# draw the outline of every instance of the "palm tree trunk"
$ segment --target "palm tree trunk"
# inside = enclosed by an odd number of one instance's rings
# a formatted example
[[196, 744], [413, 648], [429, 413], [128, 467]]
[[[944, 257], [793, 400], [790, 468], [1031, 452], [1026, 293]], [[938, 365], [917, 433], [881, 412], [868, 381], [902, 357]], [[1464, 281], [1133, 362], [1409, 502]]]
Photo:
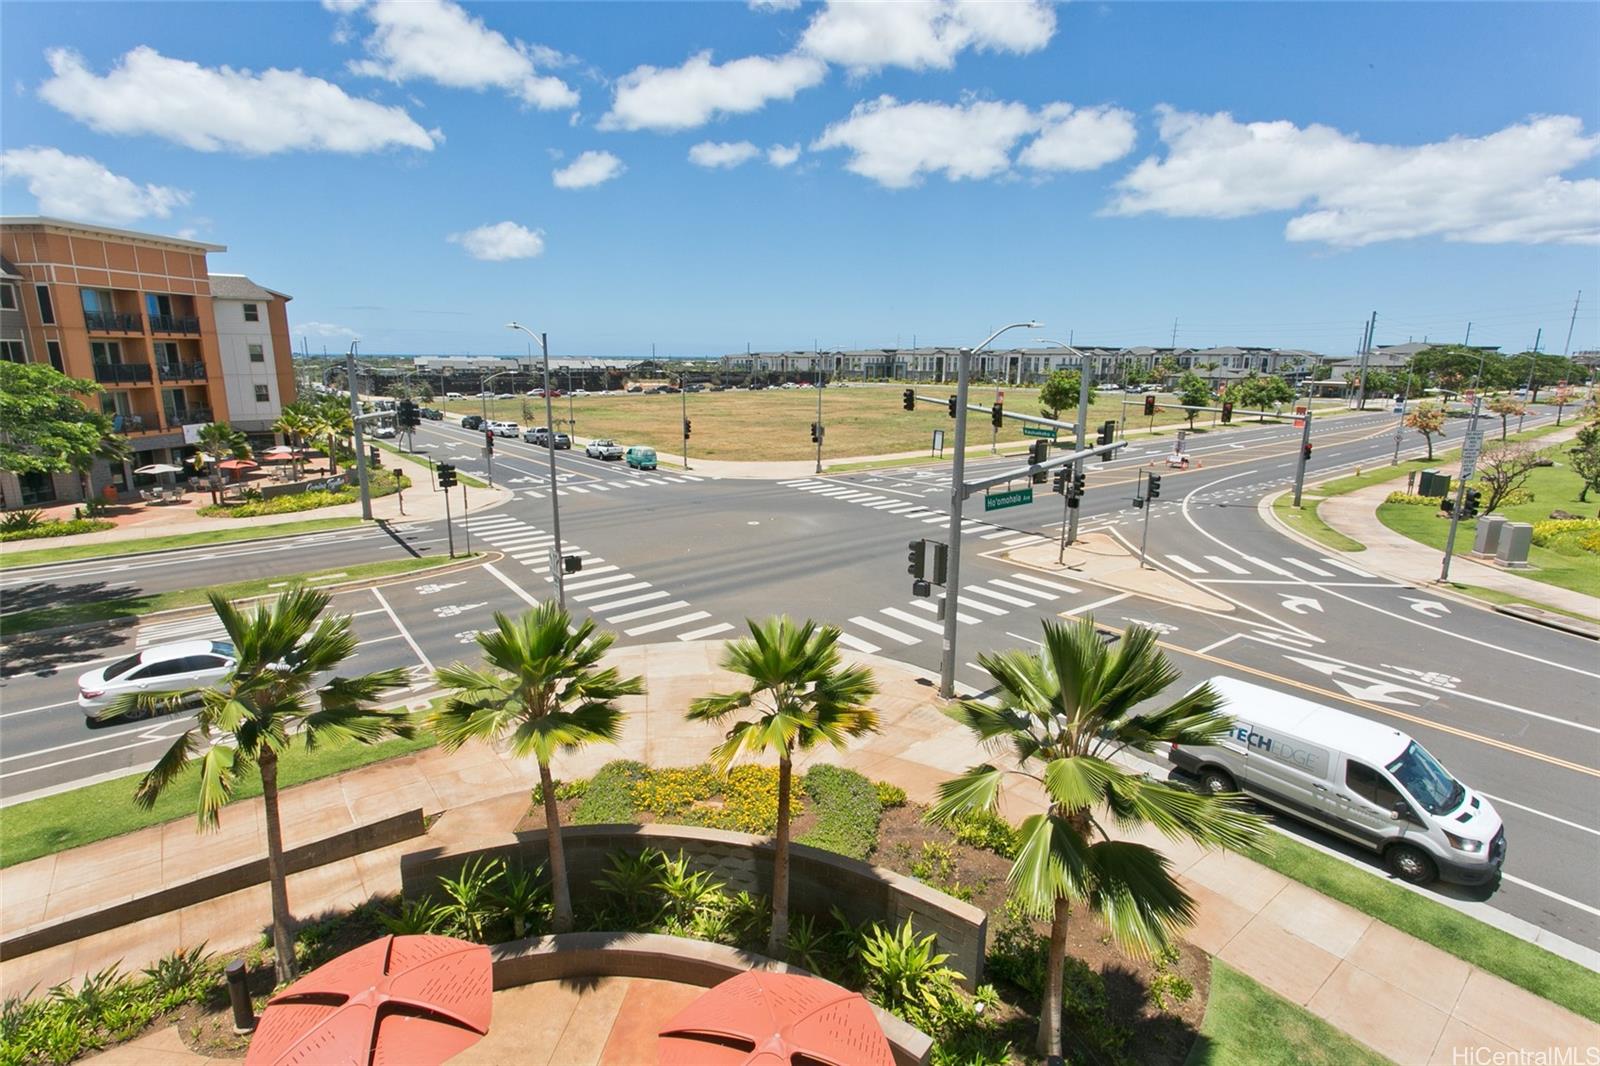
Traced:
[[789, 877], [790, 802], [792, 769], [787, 752], [779, 761], [779, 770], [774, 869], [772, 892], [773, 913], [767, 953], [771, 957], [781, 960], [787, 956]]
[[1040, 1023], [1036, 1046], [1037, 1053], [1056, 1063], [1062, 1062], [1063, 983], [1070, 905], [1066, 898], [1058, 896], [1055, 901], [1048, 956], [1047, 983], [1042, 999], [1040, 1011]]
[[542, 795], [547, 826], [547, 841], [552, 883], [552, 928], [555, 933], [570, 933], [573, 923], [572, 907], [554, 782], [547, 764], [540, 760], [539, 769]]
[[328, 473], [330, 476], [337, 473], [337, 464], [335, 448], [335, 434], [330, 432], [328, 436]]
[[280, 986], [295, 979], [297, 970], [294, 952], [294, 943], [289, 929], [292, 918], [289, 908], [281, 824], [278, 805], [277, 756], [269, 747], [263, 747], [259, 760], [259, 769], [262, 782], [268, 854], [268, 874], [270, 886], [272, 918], [272, 935], [275, 958], [275, 979]]

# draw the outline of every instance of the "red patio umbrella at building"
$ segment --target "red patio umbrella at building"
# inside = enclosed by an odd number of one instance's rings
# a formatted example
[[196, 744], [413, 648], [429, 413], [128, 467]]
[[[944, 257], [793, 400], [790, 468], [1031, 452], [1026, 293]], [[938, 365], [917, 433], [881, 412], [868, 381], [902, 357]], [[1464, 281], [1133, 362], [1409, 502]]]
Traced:
[[659, 1066], [789, 1066], [796, 1056], [826, 1066], [893, 1066], [893, 1053], [869, 1002], [860, 995], [818, 978], [800, 975], [749, 971], [717, 985], [676, 1015], [659, 1031], [658, 1058]]
[[492, 1009], [492, 968], [488, 947], [442, 936], [386, 936], [333, 959], [272, 997], [261, 1016], [246, 1056], [246, 1066], [436, 1066], [478, 1041], [488, 1031]]

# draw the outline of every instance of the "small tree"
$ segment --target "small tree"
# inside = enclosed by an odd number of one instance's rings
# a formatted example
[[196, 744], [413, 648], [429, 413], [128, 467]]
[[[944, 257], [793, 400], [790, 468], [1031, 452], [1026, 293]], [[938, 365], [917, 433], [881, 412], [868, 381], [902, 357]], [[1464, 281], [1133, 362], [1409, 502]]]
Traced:
[[1058, 419], [1062, 409], [1076, 406], [1079, 396], [1081, 376], [1079, 371], [1058, 369], [1052, 372], [1041, 387], [1039, 398], [1041, 406], [1041, 413], [1053, 419]]
[[1587, 502], [1587, 493], [1592, 489], [1600, 493], [1600, 422], [1591, 421], [1578, 431], [1568, 452], [1571, 468], [1583, 481], [1578, 500], [1581, 504]]
[[1558, 410], [1556, 424], [1559, 428], [1561, 424], [1564, 407], [1571, 404], [1576, 394], [1569, 385], [1560, 385], [1553, 391], [1550, 402], [1556, 403]]
[[1508, 427], [1508, 418], [1513, 415], [1518, 416], [1525, 414], [1526, 408], [1523, 402], [1509, 394], [1497, 394], [1489, 399], [1485, 405], [1490, 412], [1500, 417], [1502, 425], [1502, 443], [1507, 439]]
[[47, 364], [0, 361], [0, 468], [19, 474], [73, 472], [79, 477], [85, 501], [92, 511], [95, 505], [89, 475], [97, 458], [120, 463], [130, 454], [126, 440], [116, 433], [112, 418], [84, 406], [77, 397], [101, 392], [101, 386], [91, 381], [68, 377]]
[[1485, 453], [1478, 463], [1477, 477], [1487, 490], [1489, 495], [1484, 507], [1484, 513], [1493, 512], [1501, 502], [1524, 485], [1540, 461], [1536, 451], [1524, 445], [1505, 444]]
[[1430, 462], [1434, 459], [1432, 439], [1434, 435], [1444, 437], [1445, 414], [1442, 407], [1434, 404], [1419, 404], [1404, 416], [1403, 424], [1424, 436], [1427, 447], [1427, 458]]
[[[1191, 371], [1183, 374], [1177, 385], [1180, 404], [1192, 408], [1210, 405], [1211, 393], [1205, 381]], [[1193, 429], [1197, 411], [1191, 409], [1186, 412], [1189, 422], [1189, 427]]]

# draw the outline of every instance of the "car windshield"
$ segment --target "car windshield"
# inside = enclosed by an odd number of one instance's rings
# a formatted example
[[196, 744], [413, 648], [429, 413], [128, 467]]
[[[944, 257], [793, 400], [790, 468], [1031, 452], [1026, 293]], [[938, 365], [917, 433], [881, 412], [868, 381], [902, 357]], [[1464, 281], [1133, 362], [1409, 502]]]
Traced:
[[1408, 793], [1412, 796], [1431, 814], [1446, 814], [1460, 805], [1466, 790], [1423, 748], [1413, 740], [1401, 755], [1386, 766], [1388, 770]]
[[235, 658], [235, 651], [231, 643], [224, 641], [211, 641], [211, 649], [213, 654], [230, 659]]
[[120, 677], [141, 664], [142, 653], [130, 656], [107, 667], [102, 675], [107, 681]]

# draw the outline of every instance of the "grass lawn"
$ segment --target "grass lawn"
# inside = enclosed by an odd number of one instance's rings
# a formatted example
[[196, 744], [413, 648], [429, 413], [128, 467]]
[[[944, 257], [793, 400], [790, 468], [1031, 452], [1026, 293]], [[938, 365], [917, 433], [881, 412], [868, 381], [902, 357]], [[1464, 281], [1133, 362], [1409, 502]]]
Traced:
[[1293, 507], [1293, 492], [1284, 492], [1273, 502], [1274, 513], [1288, 527], [1301, 533], [1334, 550], [1344, 552], [1365, 551], [1365, 545], [1333, 529], [1322, 520], [1317, 510], [1324, 497], [1303, 493], [1301, 509]]
[[[1577, 503], [1581, 480], [1565, 465], [1535, 469], [1524, 487], [1534, 495], [1531, 502], [1501, 506], [1496, 511], [1511, 521], [1535, 523], [1548, 519], [1552, 510], [1562, 509], [1583, 515], [1593, 514], [1596, 505]], [[1583, 551], [1574, 545], [1565, 550], [1535, 546], [1530, 548], [1529, 561], [1535, 569], [1519, 572], [1521, 576], [1590, 595], [1600, 596], [1600, 556]], [[1442, 550], [1447, 537], [1450, 522], [1431, 507], [1385, 503], [1378, 508], [1377, 515], [1385, 526], [1412, 539]], [[1475, 522], [1461, 522], [1455, 548], [1463, 552], [1471, 547]], [[1559, 465], [1564, 462], [1564, 448], [1558, 447], [1550, 450]]]
[[225, 585], [172, 591], [164, 593], [111, 596], [90, 602], [26, 610], [0, 616], [0, 630], [7, 639], [23, 633], [59, 626], [103, 621], [206, 603], [209, 592], [216, 592], [231, 600], [269, 594], [287, 583], [300, 582], [315, 583], [320, 579], [341, 582], [382, 577], [449, 565], [468, 557], [464, 556], [454, 560], [431, 557], [388, 560], [285, 576], [260, 578]]
[[[195, 816], [199, 777], [192, 766], [160, 796], [149, 811], [134, 804], [132, 796], [141, 774], [133, 774], [4, 808], [0, 818], [0, 868], [162, 823]], [[429, 748], [435, 743], [431, 734], [420, 733], [415, 739], [392, 738], [369, 746], [352, 741], [323, 743], [307, 754], [299, 740], [283, 755], [278, 774], [281, 789]], [[260, 796], [259, 775], [246, 775], [235, 795], [235, 800]]]
[[136, 540], [66, 546], [34, 550], [21, 550], [9, 547], [0, 552], [0, 569], [72, 561], [89, 558], [175, 549], [341, 529], [360, 525], [362, 520], [355, 518], [324, 518], [238, 529], [207, 531]]
[[1594, 618], [1579, 613], [1566, 610], [1495, 589], [1451, 581], [1449, 587], [1466, 595], [1495, 604], [1511, 604], [1537, 608], [1541, 610], [1563, 615], [1578, 621], [1595, 622]]
[[[1271, 853], [1250, 856], [1276, 871], [1497, 976], [1595, 1022], [1600, 1022], [1600, 974], [1340, 859], [1323, 853], [1281, 834], [1273, 834]], [[1256, 1062], [1252, 1059], [1209, 1059], [1205, 1062]]]
[[[809, 426], [817, 419], [817, 391], [810, 389], [689, 393], [686, 408], [692, 425], [689, 459], [738, 460], [795, 460], [815, 457]], [[824, 458], [865, 456], [928, 450], [934, 429], [945, 430], [947, 454], [953, 446], [954, 426], [944, 405], [919, 402], [914, 413], [902, 410], [904, 384], [836, 386], [823, 390]], [[681, 446], [682, 395], [615, 394], [575, 398], [571, 404], [574, 432], [590, 438], [611, 437], [624, 445], [651, 444], [668, 460]], [[523, 398], [488, 401], [490, 416], [541, 426], [544, 421], [543, 401], [527, 397], [531, 418], [523, 415]], [[1121, 419], [1121, 394], [1101, 394], [1090, 408], [1091, 433], [1101, 422]], [[1006, 387], [1004, 403], [1008, 410], [1038, 416], [1037, 389]], [[991, 427], [983, 413], [969, 412], [969, 448], [990, 442]], [[1126, 424], [1131, 429], [1145, 429], [1151, 421], [1142, 414], [1142, 399], [1131, 395]], [[480, 413], [477, 397], [449, 401], [448, 414]], [[1025, 442], [1019, 422], [1007, 421], [997, 437], [1002, 442]], [[991, 405], [996, 391], [990, 386], [970, 389], [969, 403]], [[1155, 425], [1188, 424], [1181, 411], [1158, 411]], [[953, 386], [917, 385], [919, 395], [953, 395]], [[567, 430], [567, 397], [556, 402], [557, 429]], [[1076, 407], [1060, 412], [1063, 420], [1075, 419]], [[1209, 421], [1203, 416], [1196, 425], [1204, 428]]]
[[1221, 961], [1213, 959], [1209, 997], [1199, 1036], [1184, 1066], [1383, 1066], [1390, 1061], [1289, 1000], [1284, 999]]

